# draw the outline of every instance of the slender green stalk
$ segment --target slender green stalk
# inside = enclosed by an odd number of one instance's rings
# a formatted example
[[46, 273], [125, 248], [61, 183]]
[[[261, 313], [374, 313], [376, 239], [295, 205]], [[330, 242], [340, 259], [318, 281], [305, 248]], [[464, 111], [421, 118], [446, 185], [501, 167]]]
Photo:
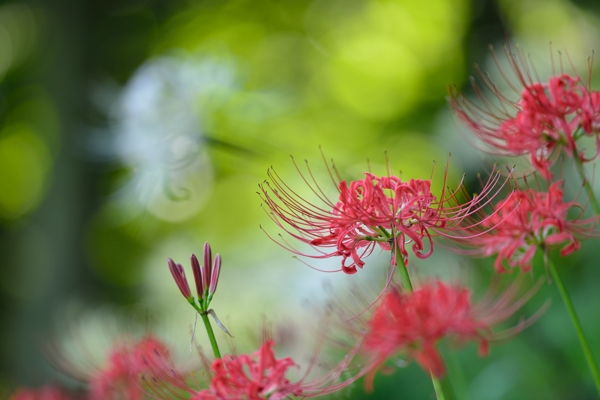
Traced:
[[449, 374], [446, 374], [440, 381], [442, 389], [445, 395], [445, 400], [456, 400], [456, 396], [452, 387]]
[[[437, 400], [454, 400], [455, 398], [449, 379], [447, 374], [441, 381], [432, 375], [431, 378], [435, 391]], [[414, 291], [413, 286], [408, 271], [401, 253], [397, 246], [393, 246], [395, 251], [396, 263], [400, 272], [401, 278], [405, 291], [410, 293]]]
[[587, 178], [583, 164], [580, 158], [576, 155], [574, 155], [574, 161], [579, 175], [582, 181], [589, 198], [589, 200], [596, 215], [600, 214], [600, 207], [594, 193], [592, 186]]
[[440, 381], [435, 377], [431, 374], [431, 379], [433, 384], [436, 395], [437, 400], [446, 400], [446, 399], [443, 388]]
[[565, 287], [552, 261], [548, 257], [547, 262], [549, 270], [559, 292], [566, 307], [576, 331], [589, 368], [593, 376], [598, 393], [600, 394], [600, 372], [592, 354], [591, 349], [583, 331], [581, 324]]
[[212, 327], [210, 321], [206, 312], [201, 312], [200, 315], [204, 323], [211, 345], [215, 358], [221, 358], [221, 356]]
[[[404, 288], [408, 292], [413, 292], [413, 288], [408, 271], [406, 266], [402, 255], [398, 249], [395, 252], [396, 261]], [[398, 246], [394, 246], [395, 249]]]
[[211, 325], [210, 321], [208, 317], [208, 312], [204, 308], [204, 303], [200, 302], [200, 307], [193, 300], [189, 302], [196, 310], [201, 317], [205, 326], [206, 331], [210, 341], [211, 345], [215, 358], [221, 358], [221, 356], [214, 332]]
[[456, 398], [460, 398], [462, 400], [466, 400], [469, 398], [466, 380], [459, 360], [457, 356], [457, 352], [446, 352], [445, 357], [448, 367], [448, 375], [442, 382], [442, 384], [452, 382], [452, 386], [448, 385], [448, 389], [447, 392], [451, 394]]

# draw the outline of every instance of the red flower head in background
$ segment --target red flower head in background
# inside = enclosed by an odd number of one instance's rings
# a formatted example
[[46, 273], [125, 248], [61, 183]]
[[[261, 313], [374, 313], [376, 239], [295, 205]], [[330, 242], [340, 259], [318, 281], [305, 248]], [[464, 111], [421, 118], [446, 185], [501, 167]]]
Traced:
[[[580, 77], [563, 73], [552, 76], [545, 82], [534, 81], [535, 71], [531, 71], [526, 56], [521, 52], [514, 54], [509, 44], [504, 50], [518, 83], [511, 82], [505, 73], [499, 69], [509, 86], [520, 96], [514, 101], [505, 96], [491, 79], [480, 71], [484, 86], [490, 91], [495, 98], [489, 99], [473, 79], [473, 87], [479, 100], [479, 105], [474, 103], [463, 96], [457, 88], [450, 88], [450, 103], [456, 114], [486, 146], [482, 149], [494, 154], [510, 156], [528, 155], [533, 166], [549, 181], [552, 177], [550, 169], [561, 148], [571, 157], [579, 157], [581, 161], [589, 161], [597, 157], [600, 151], [600, 92], [592, 91], [588, 82], [584, 84]], [[577, 140], [584, 135], [595, 136], [596, 142], [596, 153], [588, 158], [577, 147]]]
[[[495, 267], [496, 271], [503, 272], [507, 270], [506, 265], [511, 268], [518, 267], [524, 271], [528, 271], [537, 250], [550, 248], [554, 246], [561, 246], [561, 256], [567, 256], [580, 248], [580, 238], [597, 236], [598, 216], [585, 219], [579, 218], [586, 209], [575, 201], [565, 202], [563, 198], [562, 181], [551, 183], [547, 191], [536, 191], [530, 188], [516, 190], [506, 199], [496, 204], [492, 214], [484, 218], [480, 225], [472, 224], [472, 228], [460, 232], [470, 238], [460, 241], [462, 254], [486, 257], [496, 254]], [[569, 219], [568, 212], [572, 209], [580, 214]]]
[[87, 384], [86, 393], [75, 397], [68, 396], [64, 391], [55, 387], [45, 387], [39, 390], [29, 390], [21, 389], [14, 393], [10, 400], [63, 400], [76, 399], [97, 400], [116, 399], [139, 400], [149, 398], [148, 394], [150, 390], [156, 391], [157, 387], [173, 386], [177, 381], [180, 385], [183, 380], [172, 363], [167, 346], [155, 337], [150, 334], [135, 340], [129, 337], [122, 337], [110, 350], [106, 360], [100, 368], [90, 367], [90, 360], [86, 360], [86, 364], [77, 365], [58, 349], [49, 347], [53, 360], [54, 365], [74, 378]]
[[[124, 343], [115, 347], [111, 352], [105, 366], [91, 377], [89, 388], [91, 400], [101, 400], [115, 398], [126, 398], [132, 400], [137, 400], [145, 398], [146, 391], [142, 383], [149, 380], [143, 378], [148, 374], [152, 375], [157, 370], [168, 370], [173, 368], [167, 346], [152, 336], [147, 336], [134, 343]], [[154, 376], [150, 383], [156, 384], [160, 381]]]
[[[539, 289], [539, 284], [521, 298], [515, 300], [518, 284], [512, 284], [501, 297], [495, 300], [489, 295], [479, 303], [473, 303], [470, 291], [460, 286], [447, 284], [440, 281], [431, 281], [411, 292], [404, 292], [397, 288], [393, 288], [385, 294], [374, 307], [358, 317], [347, 321], [345, 325], [354, 336], [359, 335], [363, 341], [357, 355], [364, 357], [364, 365], [359, 375], [366, 374], [365, 388], [372, 390], [375, 373], [389, 360], [398, 356], [417, 361], [426, 372], [439, 378], [443, 376], [446, 370], [437, 346], [438, 342], [444, 338], [449, 338], [460, 344], [475, 340], [479, 345], [479, 353], [483, 356], [488, 353], [489, 342], [512, 335], [525, 327], [528, 322], [523, 322], [517, 326], [503, 333], [494, 333], [491, 327], [505, 320], [517, 311]], [[537, 319], [537, 314], [528, 320]]]

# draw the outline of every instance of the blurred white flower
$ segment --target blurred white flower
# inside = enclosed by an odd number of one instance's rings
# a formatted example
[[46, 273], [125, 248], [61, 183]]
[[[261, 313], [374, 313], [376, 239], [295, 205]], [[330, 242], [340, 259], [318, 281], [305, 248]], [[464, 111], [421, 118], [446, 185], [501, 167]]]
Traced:
[[185, 54], [150, 59], [137, 70], [110, 108], [109, 115], [112, 140], [107, 150], [109, 154], [117, 158], [130, 170], [116, 194], [119, 211], [128, 219], [146, 210], [161, 220], [181, 221], [195, 214], [201, 207], [209, 195], [213, 180], [213, 169], [206, 152], [203, 134], [212, 113], [225, 103], [237, 89], [233, 62]]

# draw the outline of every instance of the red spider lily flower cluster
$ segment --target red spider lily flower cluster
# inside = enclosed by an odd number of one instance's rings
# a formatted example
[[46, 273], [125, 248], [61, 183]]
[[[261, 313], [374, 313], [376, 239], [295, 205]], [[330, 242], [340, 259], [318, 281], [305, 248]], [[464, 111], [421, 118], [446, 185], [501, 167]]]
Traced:
[[[371, 387], [374, 374], [386, 359], [400, 353], [416, 359], [429, 372], [440, 375], [445, 371], [434, 344], [444, 336], [454, 336], [458, 341], [477, 340], [483, 353], [487, 352], [487, 342], [495, 337], [489, 329], [492, 325], [505, 319], [521, 306], [526, 299], [512, 303], [513, 292], [493, 304], [484, 303], [474, 306], [470, 303], [468, 290], [436, 283], [424, 286], [411, 294], [403, 294], [395, 289], [386, 294], [374, 310], [360, 339], [356, 341], [341, 362], [324, 372], [314, 353], [309, 366], [300, 378], [292, 381], [287, 376], [290, 370], [300, 368], [291, 357], [277, 358], [274, 352], [275, 341], [268, 339], [252, 354], [229, 355], [213, 360], [209, 367], [206, 355], [200, 353], [202, 369], [191, 374], [178, 370], [172, 361], [167, 346], [153, 336], [146, 336], [137, 341], [124, 341], [113, 349], [105, 366], [87, 379], [88, 391], [82, 398], [93, 400], [100, 399], [125, 399], [138, 400], [148, 398], [206, 400], [276, 400], [317, 397], [336, 392], [350, 385], [362, 376], [367, 375], [367, 388]], [[67, 400], [72, 399], [57, 388], [46, 388], [39, 391], [20, 389], [10, 400]], [[362, 366], [351, 365], [360, 354], [369, 358]], [[202, 376], [207, 388], [200, 388], [197, 376]], [[342, 375], [349, 373], [349, 377], [341, 379]]]
[[219, 278], [221, 267], [221, 257], [217, 253], [213, 263], [212, 251], [208, 242], [204, 246], [203, 259], [204, 263], [201, 267], [197, 258], [193, 253], [190, 257], [198, 298], [198, 306], [197, 306], [187, 281], [182, 264], [176, 264], [170, 257], [168, 260], [169, 269], [182, 295], [194, 306], [206, 312], [216, 290]]
[[315, 357], [301, 378], [291, 382], [286, 376], [290, 370], [299, 368], [292, 358], [288, 357], [277, 359], [273, 350], [275, 343], [273, 339], [267, 339], [254, 354], [228, 355], [213, 361], [211, 366], [203, 371], [210, 379], [207, 389], [195, 390], [189, 386], [181, 386], [181, 379], [177, 385], [191, 395], [191, 400], [219, 400], [223, 399], [242, 400], [279, 400], [297, 398], [309, 398], [321, 396], [338, 391], [354, 382], [359, 376], [344, 380], [340, 380], [340, 376], [345, 372], [354, 354], [350, 352], [342, 361], [323, 374], [320, 367], [317, 375], [309, 379], [316, 366]]
[[[254, 354], [229, 355], [215, 359], [209, 366], [206, 356], [201, 352], [202, 369], [191, 374], [189, 380], [184, 377], [189, 373], [182, 373], [174, 365], [165, 346], [153, 338], [144, 338], [139, 343], [129, 347], [120, 347], [112, 353], [117, 354], [122, 362], [118, 367], [114, 362], [99, 377], [109, 389], [101, 391], [94, 391], [94, 379], [90, 383], [90, 399], [116, 399], [125, 398], [134, 400], [144, 398], [207, 400], [221, 400], [225, 399], [238, 400], [277, 400], [314, 397], [337, 391], [353, 382], [355, 379], [337, 382], [348, 363], [345, 359], [328, 372], [308, 381], [307, 377], [315, 365], [310, 366], [303, 377], [293, 383], [286, 376], [290, 369], [300, 367], [289, 357], [277, 359], [273, 349], [275, 342], [271, 339], [266, 340]], [[198, 389], [197, 375], [205, 377], [208, 388]]]
[[[561, 181], [552, 181], [551, 167], [557, 153], [563, 150], [581, 165], [600, 154], [600, 92], [594, 92], [577, 77], [562, 73], [552, 77], [545, 83], [534, 81], [517, 56], [510, 54], [509, 59], [519, 81], [519, 99], [514, 102], [503, 96], [488, 78], [483, 82], [498, 98], [492, 102], [475, 86], [483, 106], [476, 106], [454, 90], [451, 102], [458, 115], [494, 153], [513, 156], [528, 155], [533, 166], [549, 181], [547, 191], [516, 188], [494, 205], [495, 199], [511, 180], [494, 169], [477, 194], [470, 197], [461, 181], [455, 190], [446, 189], [447, 168], [440, 196], [433, 195], [431, 180], [411, 179], [406, 181], [391, 175], [379, 176], [367, 171], [362, 179], [348, 181], [341, 179], [336, 169], [329, 170], [337, 195], [334, 201], [329, 199], [306, 164], [308, 173], [298, 172], [317, 202], [306, 200], [283, 181], [272, 168], [268, 172], [269, 180], [258, 186], [265, 210], [279, 228], [313, 251], [309, 253], [297, 249], [282, 238], [276, 242], [295, 254], [318, 259], [341, 257], [341, 272], [354, 274], [365, 265], [364, 258], [378, 248], [391, 253], [391, 264], [399, 266], [402, 284], [400, 289], [391, 273], [378, 298], [357, 314], [347, 315], [349, 301], [326, 308], [327, 318], [339, 323], [352, 340], [346, 347], [346, 357], [329, 369], [317, 362], [322, 343], [318, 345], [304, 374], [296, 379], [289, 377], [300, 366], [290, 357], [277, 358], [274, 351], [275, 341], [268, 337], [254, 353], [222, 355], [207, 314], [227, 333], [209, 306], [217, 287], [221, 268], [221, 255], [214, 256], [208, 243], [204, 244], [203, 264], [193, 253], [190, 258], [196, 291], [193, 295], [182, 265], [168, 258], [168, 268], [181, 294], [202, 317], [214, 355], [213, 360], [199, 349], [200, 371], [180, 371], [171, 360], [167, 346], [151, 335], [134, 342], [120, 343], [112, 350], [104, 367], [84, 378], [88, 385], [85, 400], [109, 399], [274, 400], [317, 397], [338, 391], [365, 376], [366, 390], [372, 390], [375, 375], [386, 363], [399, 357], [419, 364], [432, 378], [436, 391], [444, 387], [436, 380], [446, 375], [446, 367], [438, 348], [439, 342], [446, 339], [458, 344], [477, 342], [480, 355], [486, 356], [491, 342], [514, 335], [538, 317], [544, 309], [505, 332], [494, 332], [495, 325], [506, 320], [523, 306], [541, 286], [542, 279], [523, 295], [518, 296], [521, 277], [499, 296], [492, 294], [475, 303], [468, 288], [435, 280], [427, 281], [413, 289], [412, 272], [407, 268], [409, 257], [428, 258], [434, 251], [434, 237], [446, 238], [461, 254], [496, 257], [494, 265], [498, 273], [517, 268], [529, 271], [536, 251], [559, 247], [563, 257], [579, 249], [581, 236], [599, 236], [596, 227], [600, 217], [583, 218], [586, 208], [576, 201], [565, 201]], [[69, 396], [56, 388], [44, 388], [38, 391], [18, 390], [11, 400], [69, 400]], [[588, 158], [578, 147], [578, 138], [596, 135], [597, 152]], [[591, 193], [591, 186], [586, 182], [583, 186]], [[329, 333], [320, 331], [322, 339]]]
[[[309, 245], [317, 251], [316, 255], [301, 252], [285, 242], [279, 244], [298, 255], [314, 258], [342, 257], [341, 271], [352, 275], [365, 265], [363, 258], [371, 253], [377, 244], [384, 250], [398, 249], [406, 265], [408, 258], [407, 244], [411, 246], [413, 253], [419, 258], [428, 258], [433, 252], [432, 235], [452, 235], [453, 230], [462, 229], [461, 223], [487, 205], [504, 184], [499, 184], [501, 174], [494, 172], [483, 187], [479, 195], [463, 203], [458, 202], [463, 189], [462, 181], [456, 190], [451, 192], [443, 191], [439, 199], [431, 192], [431, 180], [412, 179], [406, 182], [395, 176], [380, 177], [365, 172], [365, 179], [349, 182], [341, 180], [336, 184], [339, 195], [336, 203], [329, 200], [318, 185], [311, 185], [298, 169], [304, 180], [324, 205], [316, 205], [301, 197], [284, 183], [272, 169], [268, 173], [270, 180], [260, 185], [262, 198], [272, 220], [282, 229], [296, 239]], [[392, 263], [397, 262], [393, 256]]]
[[180, 377], [171, 360], [168, 348], [165, 344], [153, 335], [147, 335], [139, 339], [123, 338], [117, 342], [111, 350], [104, 365], [100, 368], [89, 369], [77, 367], [59, 353], [55, 363], [65, 372], [86, 384], [88, 390], [75, 396], [71, 396], [57, 387], [45, 387], [39, 390], [19, 389], [12, 395], [11, 400], [67, 400], [71, 399], [102, 400], [120, 399], [137, 400], [147, 399], [151, 389], [155, 386], [170, 383]]
[[251, 355], [229, 355], [221, 359], [215, 359], [211, 367], [212, 377], [209, 388], [201, 391], [192, 396], [191, 400], [246, 399], [250, 400], [261, 399], [268, 399], [279, 400], [289, 398], [289, 396], [300, 396], [303, 388], [297, 384], [292, 384], [285, 376], [288, 369], [297, 366], [291, 358], [276, 359], [273, 349], [274, 344], [273, 340], [267, 340], [258, 351]]
[[[521, 85], [518, 101], [513, 101], [504, 96], [490, 79], [480, 72], [485, 87], [489, 89], [495, 98], [491, 101], [477, 85], [472, 83], [480, 102], [479, 106], [473, 103], [460, 94], [456, 88], [451, 89], [451, 104], [456, 113], [486, 146], [485, 150], [501, 155], [514, 156], [528, 155], [532, 164], [538, 172], [548, 180], [552, 178], [550, 168], [560, 149], [570, 156], [579, 157], [583, 161], [589, 161], [597, 157], [600, 151], [600, 92], [591, 90], [579, 77], [564, 73], [551, 77], [544, 83], [535, 81], [522, 54], [514, 55], [509, 45], [505, 49], [512, 69], [518, 81], [518, 86], [509, 81], [505, 73], [501, 73], [516, 92]], [[587, 157], [580, 152], [575, 142], [584, 135], [595, 136], [596, 142], [596, 153], [591, 157]]]
[[[80, 398], [90, 400], [101, 400], [119, 399], [138, 400], [152, 398], [158, 398], [167, 400], [180, 399], [203, 400], [277, 400], [316, 397], [337, 391], [352, 383], [355, 379], [338, 382], [351, 357], [347, 357], [335, 367], [310, 379], [309, 376], [316, 366], [315, 357], [303, 376], [292, 382], [286, 376], [291, 370], [300, 368], [290, 357], [276, 358], [274, 351], [275, 341], [268, 338], [255, 353], [250, 354], [228, 355], [216, 359], [210, 364], [206, 355], [200, 352], [201, 368], [197, 371], [181, 371], [172, 361], [168, 347], [156, 337], [148, 335], [136, 341], [126, 340], [116, 345], [112, 350], [104, 367], [84, 378], [79, 370], [79, 375], [87, 384], [87, 390]], [[18, 389], [9, 400], [75, 400], [60, 388], [48, 386], [38, 390]], [[198, 388], [199, 383], [196, 376], [203, 376], [207, 388]]]
[[442, 377], [446, 370], [436, 344], [443, 338], [450, 338], [460, 344], [472, 341], [478, 342], [480, 355], [485, 356], [488, 352], [489, 342], [514, 333], [525, 327], [524, 323], [503, 334], [493, 333], [492, 327], [508, 318], [516, 311], [537, 291], [537, 286], [520, 299], [514, 300], [518, 285], [514, 284], [499, 298], [495, 300], [490, 296], [475, 305], [472, 301], [470, 291], [460, 286], [447, 284], [440, 281], [432, 281], [421, 286], [413, 292], [404, 292], [397, 288], [391, 288], [371, 310], [357, 318], [350, 320], [346, 326], [352, 332], [362, 337], [362, 345], [358, 353], [366, 358], [361, 374], [366, 374], [365, 386], [367, 390], [372, 390], [374, 375], [387, 360], [398, 356], [417, 361], [425, 371], [437, 377]]
[[[530, 189], [518, 190], [495, 206], [493, 214], [483, 218], [480, 225], [473, 224], [458, 234], [463, 236], [460, 253], [469, 255], [484, 256], [496, 255], [494, 266], [499, 273], [517, 267], [525, 271], [529, 270], [537, 250], [541, 248], [545, 251], [554, 246], [561, 246], [561, 257], [580, 249], [580, 238], [597, 236], [596, 228], [600, 217], [582, 218], [585, 213], [585, 207], [575, 201], [565, 202], [563, 198], [562, 182], [553, 178], [549, 168], [562, 151], [575, 160], [591, 200], [593, 196], [581, 163], [595, 159], [600, 153], [600, 92], [591, 90], [589, 80], [585, 85], [580, 77], [562, 73], [550, 77], [545, 84], [534, 79], [528, 62], [522, 53], [514, 54], [509, 44], [504, 49], [510, 65], [519, 83], [515, 86], [501, 69], [502, 74], [509, 84], [520, 96], [515, 103], [503, 95], [491, 80], [480, 73], [485, 85], [497, 99], [492, 102], [474, 82], [473, 86], [480, 101], [480, 106], [468, 100], [455, 89], [451, 89], [451, 103], [456, 113], [487, 146], [494, 153], [510, 156], [529, 155], [532, 165], [549, 182], [547, 191]], [[593, 136], [596, 141], [596, 152], [588, 157], [578, 146], [577, 141], [584, 136]]]
[[509, 197], [495, 205], [494, 212], [479, 225], [472, 225], [474, 229], [467, 229], [461, 233], [471, 236], [468, 240], [460, 241], [465, 246], [460, 251], [465, 254], [485, 257], [496, 255], [494, 266], [497, 272], [507, 272], [506, 266], [511, 268], [518, 267], [525, 272], [530, 270], [532, 261], [538, 249], [546, 249], [556, 246], [561, 246], [560, 256], [567, 256], [580, 248], [579, 238], [597, 236], [595, 228], [598, 222], [598, 217], [568, 219], [568, 210], [574, 210], [583, 215], [584, 207], [575, 201], [565, 202], [563, 198], [562, 181], [556, 181], [551, 184], [547, 191], [536, 191], [532, 188], [515, 190]]
[[156, 364], [165, 365], [170, 365], [170, 356], [166, 345], [153, 336], [146, 336], [134, 344], [126, 343], [117, 346], [110, 354], [106, 366], [95, 374], [94, 374], [89, 383], [89, 396], [91, 400], [109, 399], [122, 397], [132, 400], [139, 400], [145, 397], [146, 392], [142, 385], [142, 376], [154, 372]]
[[[441, 339], [449, 337], [459, 342], [478, 341], [481, 355], [487, 353], [489, 341], [499, 337], [491, 331], [493, 325], [506, 319], [522, 306], [535, 290], [514, 302], [515, 288], [508, 291], [497, 301], [472, 304], [469, 290], [435, 281], [424, 285], [413, 292], [404, 292], [392, 285], [391, 290], [385, 291], [377, 302], [356, 318], [344, 319], [344, 324], [355, 337], [345, 357], [331, 368], [324, 369], [317, 361], [320, 345], [314, 353], [309, 366], [300, 378], [293, 380], [286, 375], [300, 366], [290, 357], [277, 358], [273, 349], [275, 342], [268, 338], [255, 353], [220, 356], [210, 324], [206, 324], [215, 359], [211, 362], [205, 354], [200, 352], [201, 369], [197, 374], [179, 371], [171, 360], [167, 346], [152, 336], [146, 336], [137, 342], [120, 344], [111, 352], [104, 367], [84, 379], [89, 383], [85, 399], [122, 399], [141, 400], [145, 398], [206, 400], [275, 400], [316, 397], [339, 391], [366, 375], [366, 389], [371, 389], [375, 374], [388, 359], [400, 355], [416, 360], [429, 374], [440, 377], [445, 373], [445, 367], [436, 346]], [[339, 198], [329, 211], [323, 211], [319, 221], [316, 207], [306, 207], [312, 214], [304, 214], [298, 208], [280, 209], [280, 218], [295, 224], [305, 221], [311, 228], [305, 231], [298, 229], [303, 235], [312, 234], [312, 245], [338, 246], [338, 238], [344, 246], [353, 236], [361, 236], [349, 251], [357, 251], [362, 243], [377, 244], [387, 250], [398, 249], [402, 257], [407, 257], [405, 245], [411, 243], [416, 256], [427, 257], [432, 251], [423, 252], [423, 243], [444, 230], [455, 232], [463, 221], [473, 230], [482, 222], [472, 222], [472, 215], [482, 212], [496, 193], [497, 173], [484, 188], [482, 195], [465, 204], [458, 204], [456, 191], [444, 196], [439, 202], [430, 191], [430, 181], [420, 180], [403, 181], [396, 177], [380, 177], [367, 173], [365, 179], [347, 184], [346, 180], [338, 183]], [[206, 243], [204, 249], [203, 266], [193, 254], [191, 260], [198, 300], [194, 299], [182, 266], [169, 259], [169, 269], [183, 297], [207, 320], [208, 306], [216, 289], [221, 267], [221, 257], [217, 254], [213, 261], [211, 247]], [[279, 180], [275, 180], [278, 189], [272, 194], [285, 206], [305, 204]], [[484, 223], [494, 227], [509, 218], [498, 211], [491, 215]], [[264, 196], [272, 208], [280, 206], [265, 189]], [[512, 329], [511, 334], [522, 329], [522, 325]], [[202, 375], [204, 383], [198, 382], [197, 377]], [[457, 205], [445, 204], [453, 200]], [[337, 254], [347, 258], [353, 255]]]

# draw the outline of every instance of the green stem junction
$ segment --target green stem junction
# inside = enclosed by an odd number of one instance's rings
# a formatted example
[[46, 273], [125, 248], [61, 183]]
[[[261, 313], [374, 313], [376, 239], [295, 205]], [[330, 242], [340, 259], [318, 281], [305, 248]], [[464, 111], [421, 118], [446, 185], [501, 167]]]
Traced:
[[208, 310], [204, 309], [202, 301], [200, 308], [193, 299], [189, 302], [199, 314], [203, 321], [207, 334], [208, 335], [215, 358], [221, 358], [221, 354], [217, 343], [215, 335], [208, 317]]

